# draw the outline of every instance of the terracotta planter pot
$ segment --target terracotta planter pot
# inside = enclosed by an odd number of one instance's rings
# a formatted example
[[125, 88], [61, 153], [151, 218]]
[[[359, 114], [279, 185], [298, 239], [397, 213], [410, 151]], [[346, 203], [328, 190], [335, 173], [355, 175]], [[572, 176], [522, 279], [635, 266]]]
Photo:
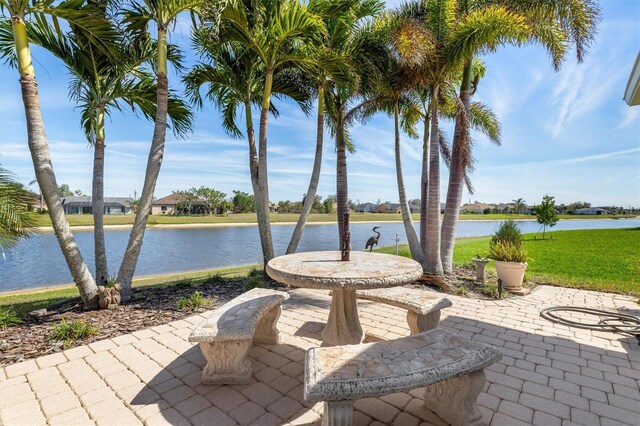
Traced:
[[498, 278], [502, 280], [503, 287], [507, 290], [512, 291], [521, 291], [525, 271], [527, 267], [527, 263], [511, 262], [507, 262], [494, 260], [494, 264], [497, 272]]

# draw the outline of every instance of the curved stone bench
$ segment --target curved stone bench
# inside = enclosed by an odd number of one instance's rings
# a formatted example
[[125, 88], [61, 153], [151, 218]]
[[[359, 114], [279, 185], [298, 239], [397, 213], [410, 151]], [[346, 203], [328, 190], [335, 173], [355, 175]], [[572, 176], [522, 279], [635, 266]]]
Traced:
[[352, 425], [353, 401], [360, 398], [375, 397], [425, 387], [424, 405], [452, 425], [480, 425], [482, 415], [477, 406], [476, 400], [485, 383], [484, 368], [502, 357], [501, 353], [492, 346], [472, 341], [460, 335], [437, 329], [423, 333], [394, 340], [357, 345], [315, 348], [306, 351], [304, 397], [309, 402], [325, 401], [323, 426]]
[[288, 293], [274, 290], [255, 288], [233, 299], [213, 312], [211, 316], [196, 327], [189, 337], [189, 342], [197, 342], [207, 362], [202, 375], [202, 383], [207, 384], [245, 384], [250, 381], [252, 369], [250, 361], [246, 360], [246, 355], [253, 342], [272, 344], [277, 344], [279, 340], [279, 334], [277, 328], [277, 321], [281, 313], [281, 303], [289, 297]]
[[435, 292], [421, 289], [405, 287], [393, 287], [389, 288], [356, 291], [356, 297], [359, 299], [378, 302], [405, 309], [407, 310], [407, 320], [410, 330], [410, 334], [413, 335], [436, 328], [439, 323], [441, 314], [439, 310], [452, 306], [451, 301]]

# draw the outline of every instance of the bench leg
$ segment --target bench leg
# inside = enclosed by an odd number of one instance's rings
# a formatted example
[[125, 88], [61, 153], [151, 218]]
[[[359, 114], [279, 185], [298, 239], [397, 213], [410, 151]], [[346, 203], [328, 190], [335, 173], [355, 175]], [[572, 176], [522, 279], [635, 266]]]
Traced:
[[279, 332], [277, 328], [277, 322], [281, 314], [281, 306], [278, 305], [273, 308], [264, 314], [263, 318], [260, 321], [254, 334], [254, 342], [258, 343], [273, 344], [279, 344]]
[[246, 355], [250, 348], [252, 341], [248, 339], [243, 340], [222, 341], [210, 342], [200, 342], [200, 348], [207, 362], [202, 374], [202, 384], [246, 384], [250, 381], [252, 369], [251, 362], [246, 359]]
[[478, 396], [482, 390], [486, 381], [484, 371], [480, 370], [469, 374], [425, 387], [424, 400], [425, 406], [453, 426], [464, 425], [482, 425], [482, 414], [477, 405], [476, 401]]
[[353, 420], [353, 401], [338, 401], [334, 402], [324, 402], [324, 412], [322, 422], [322, 426], [352, 426]]
[[413, 335], [426, 331], [437, 328], [439, 323], [441, 314], [439, 309], [424, 315], [418, 314], [412, 311], [407, 311], [407, 320], [410, 330], [410, 334]]

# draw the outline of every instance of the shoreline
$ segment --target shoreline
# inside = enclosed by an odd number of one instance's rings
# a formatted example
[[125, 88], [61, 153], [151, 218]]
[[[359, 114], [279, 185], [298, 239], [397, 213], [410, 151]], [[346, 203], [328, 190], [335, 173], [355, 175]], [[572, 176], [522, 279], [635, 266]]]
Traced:
[[[210, 228], [243, 227], [258, 226], [257, 222], [246, 222], [214, 223], [200, 222], [202, 223], [170, 224], [148, 224], [146, 229], [187, 229]], [[608, 217], [604, 218], [596, 217], [568, 219], [560, 219], [560, 221], [610, 220], [637, 220], [639, 217], [612, 218]], [[362, 220], [352, 221], [350, 225], [361, 224], [394, 223], [403, 223], [402, 219], [396, 220]], [[119, 224], [117, 225], [105, 225], [104, 230], [130, 230], [133, 224]], [[93, 231], [94, 225], [75, 225], [70, 227], [72, 231]], [[461, 219], [460, 222], [479, 222], [502, 221], [505, 219]], [[305, 226], [324, 225], [332, 225], [337, 224], [337, 221], [322, 221], [320, 222], [307, 222]], [[53, 227], [49, 226], [40, 226], [35, 228], [37, 232], [46, 233], [54, 233]], [[286, 226], [295, 225], [297, 222], [284, 221], [271, 223], [272, 226]], [[536, 221], [535, 218], [528, 219], [522, 218], [512, 219], [518, 222]]]

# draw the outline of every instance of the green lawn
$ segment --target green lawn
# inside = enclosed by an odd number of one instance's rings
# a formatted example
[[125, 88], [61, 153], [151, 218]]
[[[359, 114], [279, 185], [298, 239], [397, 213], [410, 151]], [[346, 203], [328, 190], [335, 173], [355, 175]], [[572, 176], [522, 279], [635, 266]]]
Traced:
[[[28, 292], [4, 296], [0, 296], [0, 309], [11, 306], [19, 315], [24, 315], [33, 310], [42, 308], [63, 300], [79, 296], [77, 288], [73, 286], [56, 289]], [[138, 287], [160, 286], [173, 285], [182, 281], [188, 280], [195, 284], [204, 280], [211, 275], [218, 275], [224, 278], [232, 278], [246, 276], [250, 271], [260, 265], [253, 265], [251, 266], [246, 266], [181, 273], [144, 278], [134, 279], [133, 286]]]
[[[635, 295], [640, 297], [640, 228], [624, 229], [558, 231], [552, 233], [553, 239], [541, 240], [541, 234], [526, 234], [524, 244], [530, 257], [526, 278], [537, 283]], [[456, 243], [454, 258], [455, 264], [466, 264], [477, 255], [484, 255], [488, 252], [489, 237], [459, 239]], [[395, 247], [382, 248], [383, 252], [394, 253]], [[408, 247], [403, 246], [401, 254], [409, 256]]]
[[[150, 215], [148, 221], [148, 225], [167, 224], [234, 223], [256, 223], [256, 215], [252, 212], [242, 214], [232, 214], [225, 216], [184, 216], [162, 215]], [[362, 221], [402, 221], [401, 214], [358, 213], [354, 212], [350, 216], [350, 220], [355, 222]], [[459, 216], [461, 220], [503, 220], [508, 218], [533, 220], [535, 216], [527, 215], [487, 214], [468, 214]], [[127, 225], [133, 223], [134, 215], [105, 215], [105, 225]], [[82, 226], [93, 225], [93, 215], [74, 215], [66, 215], [71, 226]], [[271, 223], [294, 223], [298, 221], [299, 214], [287, 214], [271, 213]], [[313, 214], [309, 216], [308, 222], [336, 222], [336, 214]], [[586, 219], [619, 218], [624, 216], [611, 216], [561, 215], [560, 219]], [[37, 226], [52, 226], [48, 214], [36, 215]], [[419, 214], [413, 214], [414, 220], [419, 220]]]

